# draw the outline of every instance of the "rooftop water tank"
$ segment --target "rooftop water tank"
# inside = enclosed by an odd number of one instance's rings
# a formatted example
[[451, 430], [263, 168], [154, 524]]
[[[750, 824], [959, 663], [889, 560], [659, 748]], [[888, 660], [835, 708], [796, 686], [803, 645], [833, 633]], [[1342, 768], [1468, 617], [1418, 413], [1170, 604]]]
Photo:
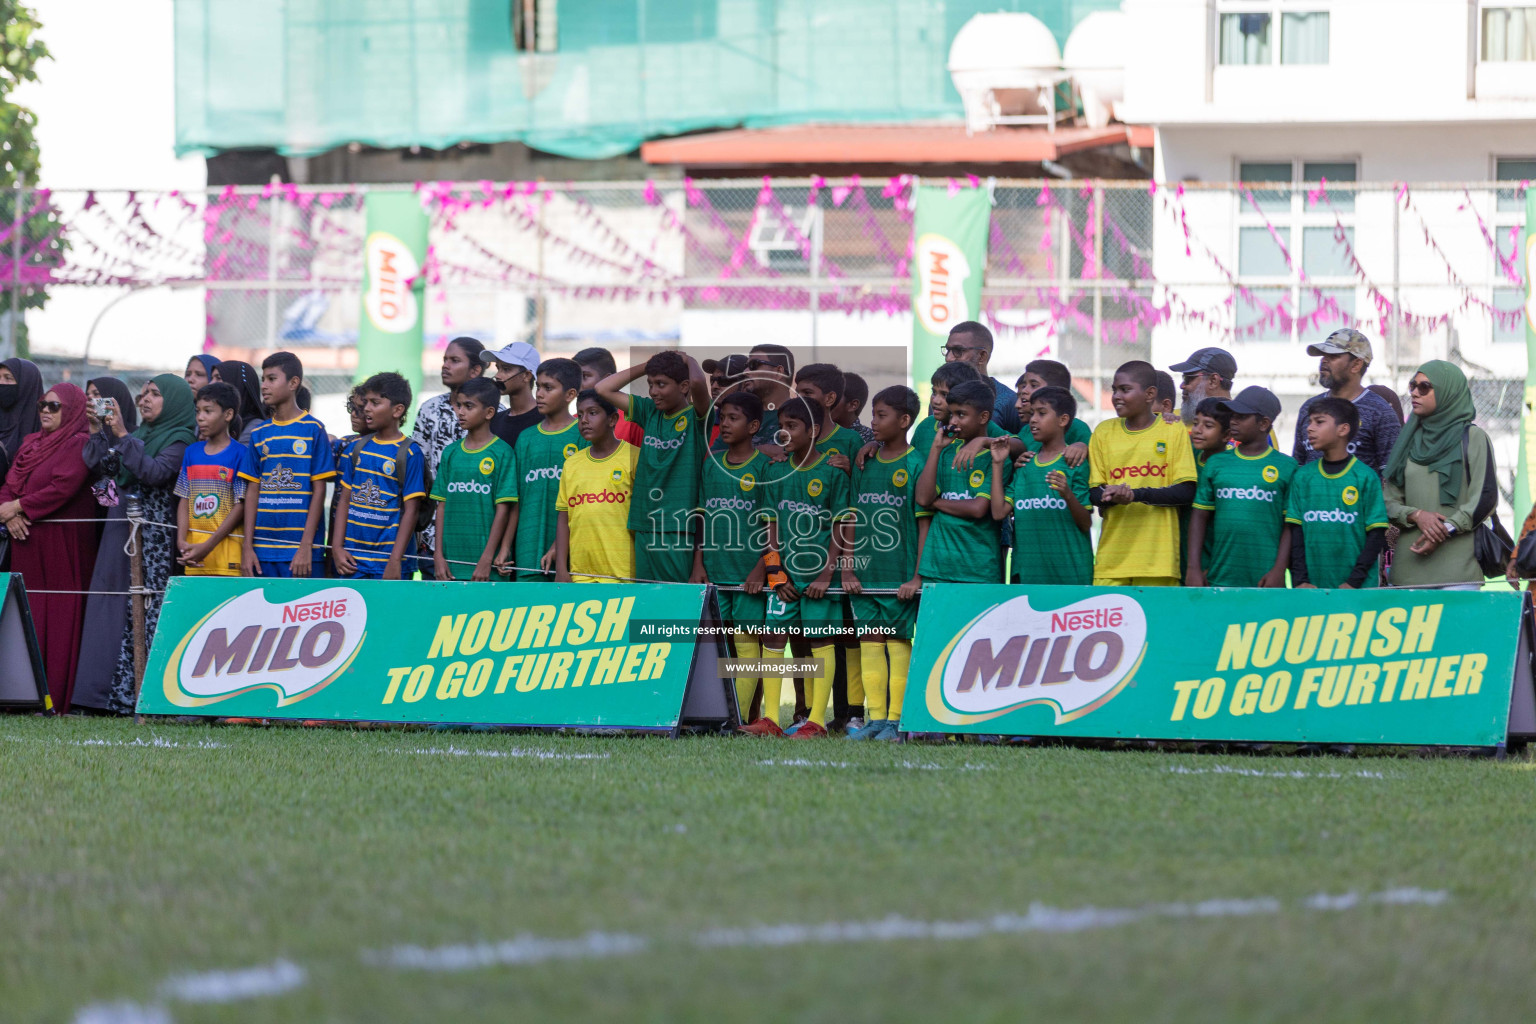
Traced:
[[1052, 32], [1038, 19], [1026, 13], [976, 14], [964, 24], [951, 43], [947, 65], [964, 105], [968, 132], [985, 131], [998, 124], [1055, 123], [1053, 88], [1063, 79], [1061, 52]]
[[1130, 23], [1126, 15], [1119, 11], [1098, 11], [1090, 14], [1079, 23], [1068, 38], [1063, 53], [1063, 66], [1073, 75], [1082, 99], [1085, 118], [1090, 127], [1099, 128], [1105, 126], [1114, 114], [1115, 105], [1124, 99], [1125, 66], [1129, 48]]

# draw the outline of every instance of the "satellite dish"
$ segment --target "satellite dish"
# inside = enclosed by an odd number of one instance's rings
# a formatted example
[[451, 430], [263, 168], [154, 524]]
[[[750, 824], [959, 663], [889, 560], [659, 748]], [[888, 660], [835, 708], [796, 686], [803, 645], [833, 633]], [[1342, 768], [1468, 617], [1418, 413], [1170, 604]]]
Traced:
[[1063, 53], [1063, 65], [1073, 76], [1082, 97], [1085, 119], [1090, 127], [1104, 127], [1114, 115], [1116, 105], [1124, 99], [1126, 66], [1131, 30], [1128, 17], [1121, 11], [1099, 11], [1088, 15], [1076, 27], [1068, 38]]
[[1062, 68], [1062, 55], [1054, 36], [1040, 20], [1026, 13], [977, 14], [965, 23], [952, 41], [948, 58], [948, 70], [964, 104], [968, 133], [988, 130], [999, 124], [1056, 123], [1054, 87], [1066, 78]]

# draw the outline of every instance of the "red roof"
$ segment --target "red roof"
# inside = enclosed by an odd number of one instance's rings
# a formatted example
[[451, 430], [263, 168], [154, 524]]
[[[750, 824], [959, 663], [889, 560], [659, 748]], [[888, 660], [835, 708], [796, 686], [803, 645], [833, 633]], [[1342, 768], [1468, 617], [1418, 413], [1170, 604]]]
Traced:
[[648, 141], [641, 146], [641, 158], [649, 164], [676, 164], [696, 167], [789, 164], [917, 164], [1036, 163], [1084, 150], [1128, 142], [1128, 127], [1116, 124], [1102, 128], [1064, 127], [1051, 132], [1045, 127], [1004, 127], [968, 136], [963, 125], [939, 124], [806, 124], [755, 129], [739, 129]]

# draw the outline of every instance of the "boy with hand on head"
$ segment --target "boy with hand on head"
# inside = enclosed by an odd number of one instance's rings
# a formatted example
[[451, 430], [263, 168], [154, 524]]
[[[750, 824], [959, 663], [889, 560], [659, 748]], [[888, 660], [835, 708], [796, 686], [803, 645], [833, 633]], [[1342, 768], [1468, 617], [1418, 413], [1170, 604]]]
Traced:
[[1349, 448], [1360, 425], [1359, 407], [1349, 399], [1325, 395], [1308, 402], [1307, 443], [1322, 457], [1296, 469], [1288, 492], [1285, 516], [1291, 527], [1291, 580], [1297, 588], [1370, 588], [1378, 585], [1378, 560], [1386, 546], [1388, 522], [1380, 479], [1372, 467], [1351, 455]]
[[[897, 740], [908, 676], [919, 594], [924, 580], [917, 571], [933, 515], [917, 506], [916, 489], [926, 458], [906, 442], [907, 433], [921, 406], [913, 390], [899, 385], [884, 389], [874, 399], [871, 423], [881, 448], [853, 476], [841, 584], [849, 598], [858, 627], [866, 719], [864, 727], [848, 730], [850, 739]], [[865, 552], [869, 555], [862, 569], [856, 570], [850, 556]], [[896, 595], [863, 594], [864, 586], [882, 590], [897, 589]]]
[[[1000, 535], [991, 515], [991, 478], [1000, 472], [1006, 479], [1011, 472], [1011, 450], [999, 468], [991, 459], [977, 461], [973, 466], [958, 466], [956, 456], [964, 446], [979, 438], [985, 439], [995, 400], [995, 390], [985, 381], [969, 381], [950, 389], [946, 402], [948, 417], [947, 429], [934, 432], [918, 482], [916, 494], [918, 505], [934, 514], [918, 570], [924, 581], [998, 583], [1003, 581]], [[997, 443], [1004, 446], [1009, 438], [999, 437]]]
[[244, 501], [248, 483], [257, 481], [255, 462], [250, 448], [232, 439], [239, 431], [240, 393], [230, 384], [215, 382], [199, 388], [196, 397], [196, 420], [200, 439], [185, 449], [181, 469], [174, 490], [178, 497], [177, 530], [178, 563], [186, 567], [186, 575], [240, 576], [241, 570], [241, 539], [230, 535], [244, 521]]
[[325, 482], [338, 474], [329, 438], [321, 421], [299, 408], [297, 397], [303, 382], [303, 366], [291, 352], [276, 352], [263, 361], [260, 389], [263, 402], [273, 417], [250, 435], [258, 479], [246, 490], [241, 561], [243, 575], [276, 578], [323, 576]]
[[491, 432], [491, 423], [498, 410], [500, 393], [491, 380], [476, 378], [461, 383], [452, 403], [462, 436], [444, 448], [429, 496], [436, 503], [435, 522], [434, 577], [438, 580], [490, 581], [495, 557], [505, 536], [514, 528], [518, 498], [515, 456], [512, 449]]
[[[763, 591], [766, 571], [761, 545], [756, 542], [760, 501], [770, 474], [768, 457], [754, 448], [753, 439], [761, 424], [762, 403], [756, 394], [738, 388], [727, 393], [716, 405], [723, 451], [713, 453], [703, 462], [700, 495], [700, 523], [691, 582], [744, 587], [743, 591], [721, 591], [718, 595], [723, 624], [731, 629], [732, 655], [743, 660], [761, 657], [760, 634], [746, 629], [760, 630], [765, 619], [766, 601]], [[758, 678], [736, 678], [738, 706], [744, 717], [759, 683]]]
[[[707, 419], [711, 399], [706, 378], [696, 360], [678, 350], [661, 351], [646, 362], [604, 379], [596, 387], [598, 393], [640, 426], [644, 433], [627, 524], [634, 537], [636, 578], [669, 582], [688, 582], [693, 569], [693, 521], [698, 503], [701, 463], [706, 456], [709, 430]], [[646, 379], [649, 397], [627, 394], [623, 389], [643, 375]]]
[[[1207, 586], [1284, 588], [1292, 538], [1284, 522], [1288, 487], [1297, 467], [1294, 459], [1277, 451], [1270, 443], [1269, 433], [1281, 410], [1281, 401], [1265, 388], [1250, 385], [1233, 398], [1220, 400], [1231, 416], [1231, 437], [1238, 443], [1231, 452], [1209, 461], [1201, 472], [1190, 521], [1186, 586]], [[1204, 543], [1208, 530], [1211, 535], [1210, 558], [1206, 561]]]
[[[616, 373], [617, 369], [615, 359], [610, 351], [601, 347], [590, 347], [577, 352], [572, 358], [582, 369], [581, 390], [595, 389], [600, 381]], [[643, 433], [639, 427], [620, 412], [614, 435], [626, 443], [639, 447], [642, 443]]]
[[[1016, 406], [1022, 425], [1018, 435], [1026, 451], [1035, 452], [1041, 448], [1030, 429], [1031, 406], [1034, 393], [1043, 387], [1055, 387], [1072, 393], [1072, 380], [1070, 370], [1065, 364], [1050, 359], [1035, 359], [1026, 364], [1025, 371], [1016, 381], [1017, 398]], [[1088, 459], [1088, 445], [1093, 430], [1075, 415], [1064, 437], [1064, 457], [1068, 466], [1079, 466]]]
[[1094, 430], [1090, 444], [1090, 498], [1104, 518], [1095, 560], [1094, 584], [1113, 586], [1178, 586], [1179, 541], [1178, 508], [1194, 500], [1197, 474], [1192, 450], [1184, 427], [1166, 423], [1155, 411], [1156, 369], [1140, 360], [1121, 364], [1112, 381], [1112, 401], [1118, 418], [1103, 422]]
[[364, 416], [369, 433], [354, 446], [342, 469], [342, 492], [337, 507], [338, 531], [333, 540], [333, 558], [338, 574], [345, 578], [397, 580], [413, 576], [414, 557], [407, 568], [407, 551], [414, 551], [414, 531], [422, 498], [426, 495], [425, 455], [419, 445], [400, 430], [412, 400], [411, 387], [399, 373], [377, 373], [363, 382]]
[[[845, 548], [843, 522], [848, 514], [849, 474], [830, 465], [828, 457], [816, 450], [817, 428], [823, 412], [797, 396], [779, 409], [779, 420], [789, 454], [790, 470], [769, 485], [762, 499], [762, 518], [768, 525], [765, 562], [781, 564], [787, 577], [766, 600], [764, 659], [783, 658], [791, 640], [798, 635], [808, 640], [811, 655], [823, 663], [823, 673], [807, 682], [809, 717], [791, 733], [799, 740], [826, 736], [826, 710], [831, 695], [834, 660], [833, 636], [843, 621], [841, 599], [826, 595], [833, 581], [833, 572]], [[779, 677], [764, 677], [763, 717], [741, 729], [755, 735], [783, 735], [776, 718], [783, 679]]]
[[1094, 561], [1090, 536], [1092, 515], [1089, 494], [1089, 466], [1067, 464], [1065, 436], [1076, 415], [1076, 401], [1069, 391], [1054, 386], [1033, 390], [1026, 423], [1039, 447], [1030, 461], [1014, 471], [1011, 482], [1004, 483], [1009, 452], [1003, 439], [993, 439], [993, 474], [989, 491], [992, 518], [1000, 522], [1014, 516], [1013, 570], [1021, 584], [1091, 585]]
[[619, 411], [594, 389], [584, 389], [577, 398], [577, 423], [586, 446], [568, 456], [560, 480], [556, 503], [555, 582], [626, 582], [635, 576], [633, 539], [628, 526], [628, 508], [632, 494], [639, 450], [615, 436]]
[[556, 501], [566, 459], [589, 444], [583, 437], [571, 409], [580, 391], [581, 369], [572, 359], [557, 358], [541, 362], [535, 376], [535, 405], [543, 420], [519, 434], [513, 449], [516, 470], [515, 493], [518, 500], [517, 517], [504, 535], [495, 560], [504, 576], [516, 570], [518, 578], [525, 581], [546, 580], [554, 568], [556, 532]]

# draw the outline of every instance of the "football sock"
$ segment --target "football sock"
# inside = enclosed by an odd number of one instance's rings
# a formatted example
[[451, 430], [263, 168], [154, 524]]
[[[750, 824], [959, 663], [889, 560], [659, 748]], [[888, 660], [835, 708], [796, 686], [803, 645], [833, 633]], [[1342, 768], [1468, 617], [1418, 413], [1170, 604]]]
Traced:
[[[762, 677], [763, 695], [761, 716], [780, 725], [780, 708], [781, 690], [784, 680], [782, 676], [766, 674]], [[765, 647], [762, 652], [763, 660], [778, 659], [782, 660], [785, 656], [785, 649], [773, 650]]]
[[864, 705], [866, 696], [862, 666], [862, 658], [859, 646], [845, 646], [845, 657], [847, 688], [847, 701], [854, 713]]
[[890, 659], [889, 682], [889, 705], [887, 717], [891, 721], [899, 723], [907, 684], [912, 651], [912, 640], [890, 640], [886, 644]]
[[859, 657], [865, 682], [864, 704], [868, 721], [885, 720], [887, 712], [887, 696], [889, 681], [885, 642], [864, 640], [859, 644]]
[[835, 661], [835, 649], [832, 644], [812, 647], [811, 654], [813, 658], [821, 659], [825, 667], [822, 674], [812, 679], [807, 680], [809, 692], [809, 718], [818, 725], [825, 727], [827, 707], [831, 694]]
[[[738, 676], [735, 680], [739, 712], [744, 721], [750, 710], [753, 697], [760, 679], [756, 677], [744, 678]], [[738, 632], [731, 638], [736, 658], [743, 660], [755, 660], [761, 658], [762, 650], [760, 641], [748, 638], [747, 634]], [[763, 715], [770, 717], [768, 711], [764, 710]]]

